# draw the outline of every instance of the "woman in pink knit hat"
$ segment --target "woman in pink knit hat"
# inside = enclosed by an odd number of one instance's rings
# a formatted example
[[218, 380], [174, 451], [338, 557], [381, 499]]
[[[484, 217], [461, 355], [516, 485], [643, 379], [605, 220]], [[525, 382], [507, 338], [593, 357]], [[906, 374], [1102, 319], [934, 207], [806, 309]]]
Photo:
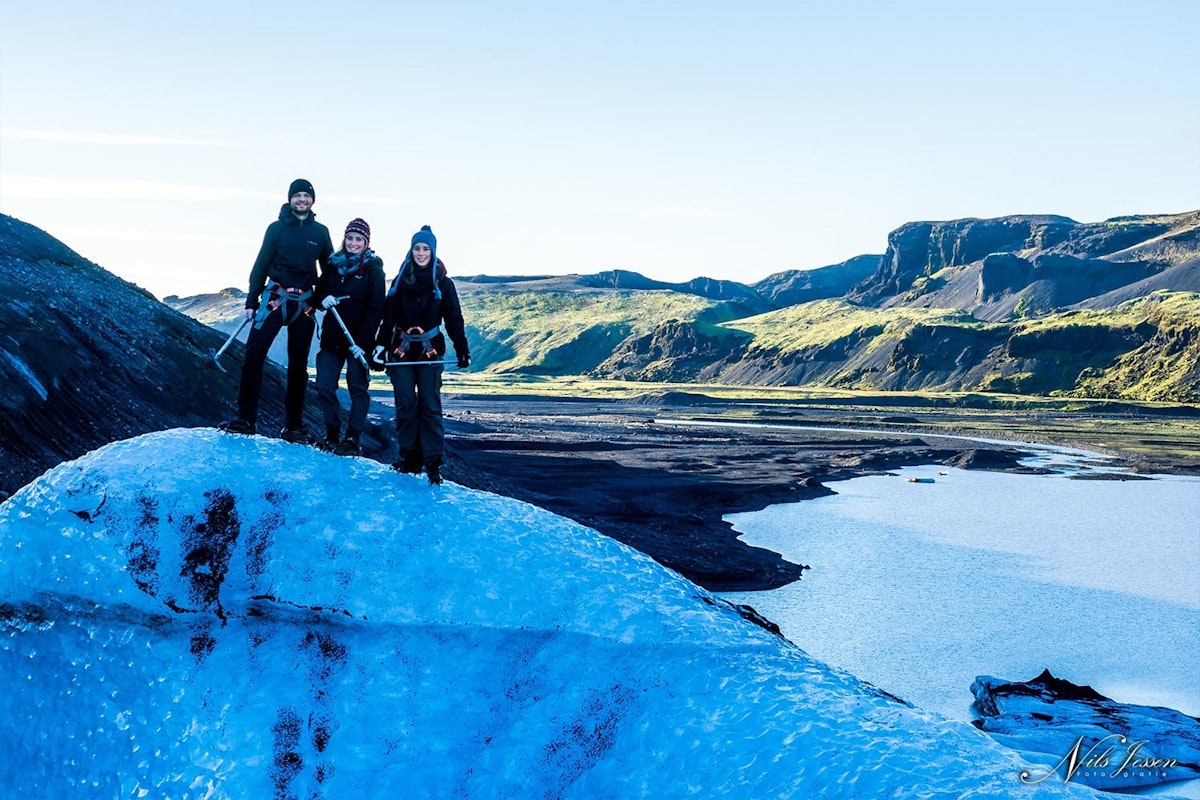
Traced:
[[[382, 260], [370, 249], [370, 227], [363, 219], [357, 217], [347, 225], [341, 248], [331, 256], [318, 288], [316, 300], [326, 312], [320, 339], [320, 348], [316, 358], [316, 381], [319, 402], [326, 424], [326, 438], [319, 446], [342, 455], [358, 455], [361, 451], [360, 440], [366, 421], [369, 404], [369, 375], [366, 354], [371, 348], [383, 314], [385, 295], [385, 283]], [[341, 409], [336, 394], [343, 366], [351, 402], [344, 438], [341, 433]]]

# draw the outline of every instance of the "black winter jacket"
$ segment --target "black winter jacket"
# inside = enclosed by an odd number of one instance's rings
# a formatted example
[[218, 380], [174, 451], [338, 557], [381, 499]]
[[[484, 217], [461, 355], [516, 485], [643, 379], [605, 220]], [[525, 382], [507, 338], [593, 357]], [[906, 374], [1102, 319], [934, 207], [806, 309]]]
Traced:
[[315, 216], [311, 211], [304, 220], [297, 219], [289, 204], [283, 204], [278, 220], [268, 225], [260, 251], [251, 271], [246, 308], [258, 309], [261, 295], [269, 280], [289, 289], [313, 290], [318, 281], [317, 263], [324, 269], [333, 250], [329, 232], [325, 226], [315, 221]]
[[[368, 249], [359, 257], [340, 250], [331, 256], [314, 296], [314, 306], [328, 296], [346, 297], [334, 307], [357, 344], [369, 352], [372, 348], [383, 313], [385, 297], [385, 280], [382, 260]], [[347, 352], [349, 344], [341, 327], [328, 311], [323, 324], [320, 340], [321, 348]]]
[[440, 291], [440, 299], [435, 295], [433, 269], [419, 267], [407, 260], [388, 292], [383, 320], [375, 343], [386, 348], [389, 360], [395, 360], [401, 356], [406, 360], [421, 360], [423, 348], [418, 345], [411, 345], [397, 354], [396, 349], [401, 347], [401, 333], [416, 326], [427, 332], [440, 325], [443, 332], [431, 339], [430, 343], [440, 358], [446, 354], [446, 335], [453, 342], [455, 353], [459, 358], [470, 355], [460, 303], [453, 281], [447, 277], [444, 263], [439, 258], [436, 263], [437, 287]]

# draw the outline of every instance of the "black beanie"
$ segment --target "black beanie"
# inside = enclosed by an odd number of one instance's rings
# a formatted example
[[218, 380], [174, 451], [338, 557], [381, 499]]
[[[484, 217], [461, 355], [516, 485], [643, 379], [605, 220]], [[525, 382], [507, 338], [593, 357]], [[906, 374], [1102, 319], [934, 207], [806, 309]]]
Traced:
[[289, 187], [288, 196], [288, 201], [296, 194], [300, 192], [306, 192], [315, 200], [315, 190], [312, 183], [305, 179], [299, 178], [291, 182]]

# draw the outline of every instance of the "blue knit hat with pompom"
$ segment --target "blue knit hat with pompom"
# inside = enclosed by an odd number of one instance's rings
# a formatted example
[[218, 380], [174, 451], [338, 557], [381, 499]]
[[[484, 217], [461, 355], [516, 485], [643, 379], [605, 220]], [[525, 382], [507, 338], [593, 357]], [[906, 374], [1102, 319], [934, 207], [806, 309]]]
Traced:
[[436, 253], [436, 246], [437, 240], [429, 225], [424, 225], [418, 232], [414, 234], [411, 241], [411, 245], [415, 245], [419, 243], [423, 243], [427, 244], [432, 252]]
[[[436, 252], [437, 240], [429, 225], [423, 225], [419, 231], [412, 236], [411, 245], [414, 246], [419, 243], [424, 243], [429, 247], [431, 254], [429, 265], [433, 272], [433, 294], [439, 301], [443, 296], [437, 278], [437, 257]], [[415, 263], [412, 259], [412, 250], [411, 246], [401, 273], [397, 278], [397, 284], [404, 275], [405, 270], [415, 269]]]

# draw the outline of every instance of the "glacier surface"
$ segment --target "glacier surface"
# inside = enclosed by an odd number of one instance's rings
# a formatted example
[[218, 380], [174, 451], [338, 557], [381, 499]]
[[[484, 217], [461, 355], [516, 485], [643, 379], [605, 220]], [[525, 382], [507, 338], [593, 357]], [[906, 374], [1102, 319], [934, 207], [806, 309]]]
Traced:
[[54, 468], [0, 505], [0, 753], [0, 797], [160, 798], [627, 797], [1094, 797], [1093, 790], [1063, 780], [1024, 785], [1018, 775], [1038, 768], [975, 729], [904, 704], [743, 619], [732, 607], [644, 556], [584, 526], [521, 502], [448, 484], [437, 488], [368, 460], [342, 458], [276, 440], [178, 428], [118, 442]]

